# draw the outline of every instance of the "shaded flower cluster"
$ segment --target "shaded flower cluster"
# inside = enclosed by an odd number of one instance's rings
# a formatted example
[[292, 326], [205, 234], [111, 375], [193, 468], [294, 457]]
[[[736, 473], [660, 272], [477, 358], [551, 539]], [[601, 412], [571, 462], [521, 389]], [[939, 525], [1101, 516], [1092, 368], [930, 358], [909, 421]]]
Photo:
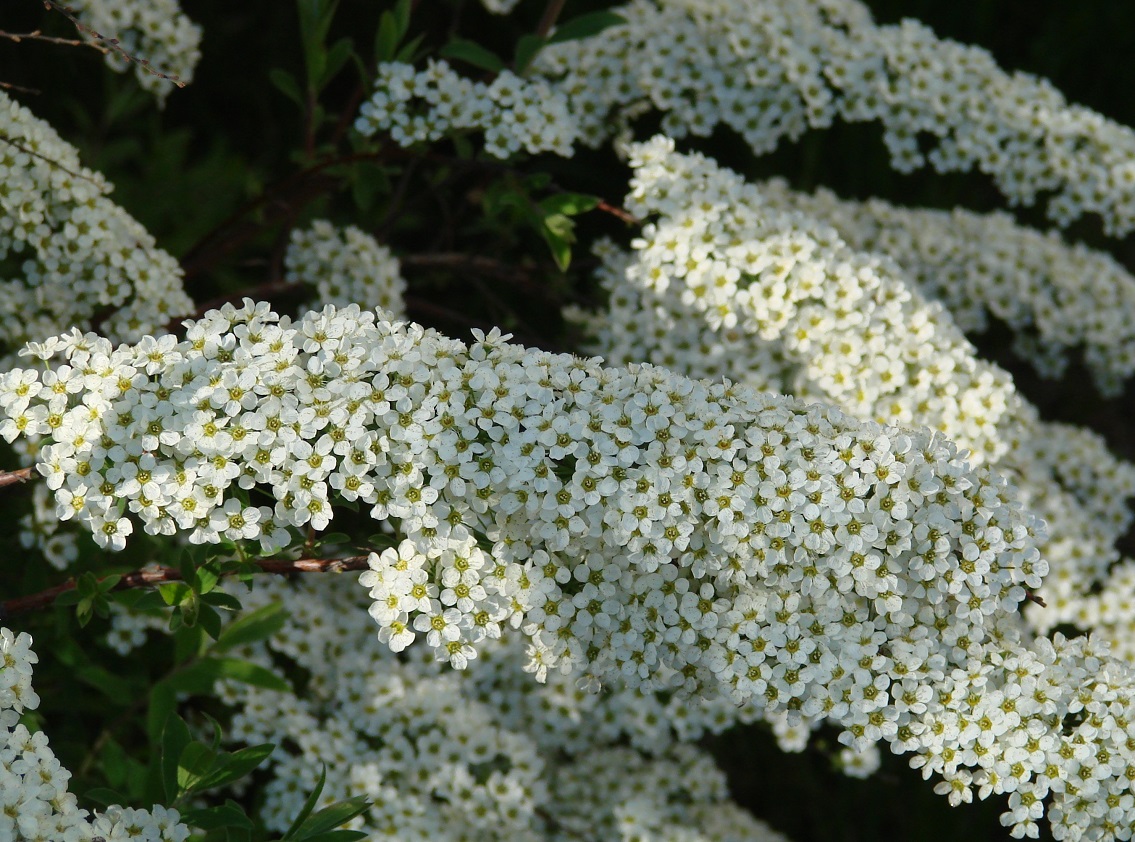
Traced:
[[379, 244], [369, 235], [354, 226], [337, 228], [325, 220], [316, 220], [307, 228], [293, 230], [284, 261], [287, 281], [295, 283], [303, 282], [315, 286], [318, 298], [307, 309], [317, 309], [328, 304], [344, 307], [353, 303], [365, 308], [378, 308], [398, 316], [403, 313], [403, 295], [407, 286], [401, 276], [399, 262], [386, 247]]
[[[155, 69], [182, 82], [191, 81], [195, 67], [200, 58], [201, 29], [183, 13], [177, 0], [70, 0], [68, 5], [82, 23], [107, 39], [115, 39], [121, 49], [137, 60], [145, 60]], [[175, 87], [173, 82], [150, 72], [137, 61], [129, 63], [118, 51], [107, 51], [106, 62], [120, 72], [133, 64], [139, 85], [153, 93], [162, 101]]]
[[112, 806], [104, 813], [89, 817], [88, 811], [78, 807], [76, 796], [67, 791], [71, 773], [61, 765], [48, 745], [47, 735], [40, 730], [33, 734], [20, 720], [22, 713], [38, 708], [40, 699], [31, 687], [32, 667], [39, 659], [31, 649], [32, 638], [26, 633], [17, 634], [6, 628], [0, 628], [0, 838], [30, 842], [87, 842], [99, 836], [105, 842], [185, 842], [190, 830], [180, 822], [177, 810], [155, 806], [150, 811]]
[[866, 6], [854, 0], [637, 0], [616, 9], [628, 22], [585, 40], [553, 45], [540, 54], [538, 68], [567, 95], [582, 136], [595, 146], [645, 111], [662, 111], [662, 130], [673, 137], [707, 136], [720, 124], [737, 131], [758, 155], [772, 151], [782, 139], [798, 139], [807, 129], [825, 127], [835, 120], [880, 122], [893, 165], [904, 173], [929, 163], [941, 172], [981, 169], [1013, 203], [1032, 204], [1040, 194], [1053, 194], [1046, 207], [1051, 218], [1064, 225], [1086, 213], [1099, 214], [1110, 234], [1121, 236], [1135, 227], [1135, 132], [1088, 109], [1069, 104], [1050, 83], [1026, 73], [1005, 73], [986, 50], [938, 38], [928, 27], [909, 19], [895, 25], [875, 25]]
[[171, 319], [191, 313], [194, 307], [182, 287], [182, 271], [174, 257], [156, 247], [154, 239], [141, 225], [106, 197], [111, 188], [102, 176], [82, 167], [75, 149], [61, 139], [51, 127], [0, 91], [0, 270], [6, 277], [0, 280], [0, 348], [18, 346], [31, 339], [41, 339], [74, 326], [89, 327], [95, 314], [114, 309], [100, 324], [100, 330], [110, 338], [125, 340], [160, 333]]
[[549, 152], [570, 157], [576, 136], [575, 122], [569, 110], [566, 97], [541, 80], [522, 78], [507, 70], [500, 71], [490, 83], [476, 82], [459, 75], [443, 60], [431, 60], [425, 70], [419, 72], [411, 65], [386, 61], [378, 66], [374, 95], [362, 105], [354, 127], [368, 137], [384, 131], [399, 145], [408, 146], [425, 141], [435, 141], [448, 134], [470, 131], [483, 135], [485, 153], [498, 158], [507, 158], [524, 151], [531, 153]]

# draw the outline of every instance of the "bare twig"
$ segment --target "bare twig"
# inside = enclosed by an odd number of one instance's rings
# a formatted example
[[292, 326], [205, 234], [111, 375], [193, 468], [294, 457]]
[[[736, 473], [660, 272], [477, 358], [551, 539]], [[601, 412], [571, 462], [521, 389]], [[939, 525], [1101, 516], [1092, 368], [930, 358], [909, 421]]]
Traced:
[[[335, 559], [263, 560], [249, 562], [262, 572], [277, 575], [324, 572], [346, 572], [366, 569], [369, 554]], [[59, 596], [78, 587], [74, 579], [64, 583], [27, 596], [14, 598], [0, 604], [0, 620], [5, 620], [11, 616], [49, 608]], [[140, 569], [123, 575], [109, 591], [116, 591], [151, 587], [170, 582], [184, 580], [181, 571], [175, 567], [157, 566]]]
[[24, 40], [30, 40], [67, 46], [75, 46], [90, 47], [100, 52], [105, 53], [109, 52], [109, 48], [104, 46], [97, 42], [75, 39], [70, 39], [44, 35], [40, 30], [24, 33], [11, 33], [0, 29], [0, 37], [18, 43]]
[[19, 469], [14, 471], [0, 472], [0, 487], [26, 482], [36, 475], [33, 467], [27, 468]]

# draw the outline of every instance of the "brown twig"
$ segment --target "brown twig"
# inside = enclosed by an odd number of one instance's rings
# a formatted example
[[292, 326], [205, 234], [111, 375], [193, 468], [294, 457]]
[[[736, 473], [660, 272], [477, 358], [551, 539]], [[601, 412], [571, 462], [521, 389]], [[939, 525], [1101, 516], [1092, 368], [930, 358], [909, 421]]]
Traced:
[[40, 30], [24, 33], [11, 33], [0, 29], [0, 38], [19, 43], [26, 39], [47, 43], [69, 46], [79, 46], [90, 47], [100, 52], [105, 53], [109, 52], [109, 48], [101, 45], [100, 43], [76, 39], [70, 39], [44, 35]]
[[73, 177], [87, 181], [96, 186], [102, 194], [109, 193], [108, 187], [91, 176], [71, 170], [52, 158], [46, 156], [5, 135], [0, 132], [0, 141], [5, 143], [27, 154], [39, 159]]
[[555, 24], [566, 3], [566, 0], [548, 0], [536, 30], [535, 34], [539, 37], [546, 38]]
[[597, 206], [598, 210], [613, 216], [630, 225], [640, 225], [642, 221], [631, 214], [623, 208], [613, 205], [601, 199]]
[[1031, 592], [1026, 592], [1026, 600], [1034, 603], [1041, 607], [1047, 607], [1045, 600], [1038, 595]]
[[128, 62], [139, 65], [146, 73], [170, 82], [178, 88], [184, 88], [186, 83], [176, 75], [165, 73], [154, 68], [149, 60], [135, 56], [121, 46], [119, 39], [103, 35], [79, 20], [73, 8], [62, 4], [54, 0], [43, 0], [45, 8], [59, 12], [69, 19], [72, 24], [81, 32], [91, 37], [108, 52], [113, 52]]
[[[287, 575], [296, 573], [343, 572], [362, 570], [366, 568], [369, 554], [336, 559], [264, 560], [249, 562], [262, 572], [277, 575]], [[76, 581], [72, 580], [27, 596], [14, 598], [0, 604], [0, 621], [12, 616], [50, 607], [59, 596], [78, 587]], [[123, 575], [109, 591], [116, 591], [157, 586], [165, 583], [183, 580], [181, 570], [172, 567], [158, 566], [137, 570]]]
[[4, 472], [0, 472], [0, 487], [21, 483], [25, 483], [36, 475], [35, 471], [33, 467]]

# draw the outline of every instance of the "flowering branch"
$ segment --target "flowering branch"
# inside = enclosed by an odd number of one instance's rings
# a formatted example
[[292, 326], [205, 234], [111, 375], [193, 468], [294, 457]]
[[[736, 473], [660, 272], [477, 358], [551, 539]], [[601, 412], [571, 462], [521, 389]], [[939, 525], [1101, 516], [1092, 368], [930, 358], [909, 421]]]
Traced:
[[[298, 573], [348, 572], [366, 569], [369, 556], [362, 555], [342, 558], [285, 560], [280, 559], [258, 560], [249, 562], [262, 572], [279, 575], [287, 575]], [[19, 597], [0, 603], [0, 621], [4, 621], [13, 616], [50, 607], [60, 595], [77, 588], [77, 582], [73, 579], [64, 583], [24, 597]], [[181, 569], [167, 566], [149, 566], [123, 575], [107, 592], [158, 586], [168, 582], [184, 580]]]
[[44, 6], [59, 12], [69, 19], [74, 26], [81, 32], [93, 38], [98, 46], [92, 45], [104, 52], [112, 52], [128, 62], [136, 65], [141, 68], [144, 72], [160, 79], [171, 83], [179, 88], [185, 87], [186, 83], [177, 75], [165, 73], [154, 68], [148, 59], [137, 57], [121, 46], [119, 38], [109, 37], [104, 35], [79, 20], [73, 8], [52, 0], [44, 0]]

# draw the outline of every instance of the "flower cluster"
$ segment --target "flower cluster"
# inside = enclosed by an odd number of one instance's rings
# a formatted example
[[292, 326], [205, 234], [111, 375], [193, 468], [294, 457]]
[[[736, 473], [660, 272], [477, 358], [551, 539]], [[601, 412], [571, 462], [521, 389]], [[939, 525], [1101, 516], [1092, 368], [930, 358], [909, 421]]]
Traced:
[[944, 303], [965, 333], [985, 331], [990, 313], [1018, 332], [1018, 351], [1023, 358], [1033, 363], [1041, 373], [1058, 378], [1066, 368], [1068, 349], [1082, 345], [1084, 360], [1102, 391], [1113, 396], [1135, 371], [1135, 327], [1125, 315], [1135, 309], [1135, 278], [1111, 256], [1079, 244], [1069, 245], [1055, 232], [1044, 233], [1020, 225], [1007, 213], [976, 214], [957, 207], [951, 211], [906, 208], [875, 199], [862, 202], [841, 199], [825, 189], [811, 195], [793, 191], [781, 180], [761, 185], [761, 192], [772, 205], [799, 210], [834, 227], [848, 244], [857, 249], [886, 254], [898, 263], [927, 295]]
[[365, 308], [377, 308], [401, 316], [406, 285], [400, 273], [399, 262], [386, 247], [378, 244], [374, 238], [352, 225], [339, 229], [326, 220], [316, 220], [309, 228], [293, 230], [285, 258], [286, 280], [294, 283], [303, 282], [316, 287], [317, 299], [308, 309], [316, 309], [328, 304], [344, 307], [353, 303]]
[[[285, 829], [314, 782], [313, 770], [327, 766], [323, 803], [368, 794], [376, 805], [359, 819], [357, 829], [404, 838], [531, 840], [571, 838], [572, 831], [597, 838], [633, 840], [648, 829], [652, 838], [713, 842], [740, 838], [781, 842], [781, 838], [728, 803], [723, 777], [704, 753], [674, 742], [663, 718], [636, 729], [635, 707], [659, 712], [655, 697], [631, 693], [591, 695], [574, 687], [570, 676], [551, 676], [545, 685], [535, 684], [518, 666], [524, 650], [516, 633], [485, 647], [487, 658], [462, 673], [442, 669], [419, 643], [397, 658], [345, 606], [365, 612], [365, 593], [344, 577], [322, 577], [293, 584], [273, 580], [247, 594], [241, 586], [234, 590], [249, 609], [277, 603], [291, 621], [265, 644], [245, 648], [239, 655], [270, 668], [284, 658], [311, 676], [302, 693], [271, 691], [236, 683], [222, 685], [222, 697], [234, 708], [232, 741], [276, 743], [263, 817], [270, 828]], [[629, 733], [633, 748], [616, 748]]]
[[[71, 0], [69, 6], [82, 23], [107, 39], [115, 39], [120, 49], [135, 59], [135, 71], [139, 84], [156, 95], [161, 102], [174, 88], [174, 82], [149, 72], [139, 61], [144, 60], [155, 69], [182, 82], [189, 82], [200, 57], [201, 28], [184, 15], [177, 0]], [[121, 72], [132, 64], [119, 52], [112, 50], [106, 52], [107, 63]]]
[[10, 277], [0, 281], [0, 349], [18, 346], [31, 339], [41, 339], [73, 326], [88, 327], [96, 314], [115, 309], [99, 326], [107, 337], [125, 340], [163, 332], [170, 319], [191, 313], [194, 307], [182, 288], [182, 272], [175, 258], [157, 247], [151, 234], [106, 196], [111, 189], [103, 177], [82, 167], [75, 149], [60, 138], [50, 127], [0, 90], [0, 269]]
[[[1049, 815], [1068, 839], [1127, 819], [1127, 727], [1134, 719], [1131, 675], [1089, 640], [1019, 643], [1015, 608], [1047, 569], [1033, 546], [1033, 526], [1002, 479], [959, 462], [952, 447], [931, 432], [902, 432], [743, 387], [692, 381], [656, 368], [606, 369], [592, 361], [518, 349], [492, 333], [469, 346], [349, 308], [309, 314], [293, 325], [250, 302], [210, 313], [146, 375], [145, 349], [125, 346], [109, 354], [98, 392], [78, 390], [84, 419], [109, 401], [92, 430], [89, 468], [70, 470], [58, 485], [62, 496], [106, 494], [128, 504], [148, 526], [184, 514], [155, 497], [199, 492], [206, 509], [190, 527], [200, 540], [227, 533], [245, 539], [310, 520], [328, 486], [396, 524], [401, 544], [373, 556], [363, 580], [384, 639], [398, 648], [423, 631], [427, 647], [459, 666], [515, 627], [525, 639], [528, 672], [580, 674], [594, 686], [612, 683], [741, 702], [753, 715], [776, 714], [837, 723], [847, 743], [861, 749], [881, 739], [945, 780], [950, 795], [1014, 793], [1012, 823], [1025, 833], [1046, 796], [1054, 799]], [[5, 396], [23, 388], [39, 400], [34, 373], [17, 371], [5, 375]], [[104, 352], [64, 341], [58, 351], [77, 368]], [[231, 432], [242, 427], [287, 438], [237, 446]], [[241, 488], [271, 493], [277, 508], [243, 506]], [[122, 447], [114, 477], [97, 457]], [[283, 429], [265, 422], [278, 411], [288, 420]], [[141, 415], [152, 403], [161, 430]], [[215, 484], [211, 499], [197, 484]]]
[[[928, 162], [942, 172], [980, 168], [1013, 203], [1033, 203], [1039, 194], [1054, 194], [1047, 205], [1049, 216], [1063, 225], [1086, 213], [1099, 213], [1109, 233], [1123, 235], [1135, 227], [1135, 132], [1085, 108], [1071, 105], [1049, 83], [1027, 74], [1003, 72], [986, 50], [937, 38], [929, 28], [909, 19], [897, 25], [876, 26], [864, 5], [854, 0], [637, 0], [616, 10], [628, 21], [591, 38], [554, 45], [539, 54], [538, 69], [568, 96], [583, 137], [596, 145], [645, 110], [663, 111], [662, 130], [671, 136], [708, 135], [720, 124], [739, 132], [758, 155], [772, 151], [782, 139], [797, 139], [806, 129], [826, 126], [836, 119], [880, 122], [893, 165], [905, 173]], [[933, 139], [933, 150], [923, 154], [927, 138]]]
[[590, 349], [618, 363], [650, 361], [696, 377], [722, 377], [839, 406], [853, 416], [909, 426], [923, 425], [940, 430], [979, 459], [993, 461], [1013, 478], [1030, 510], [1050, 523], [1050, 536], [1041, 548], [1056, 574], [1045, 582], [1045, 597], [1055, 599], [1056, 610], [1036, 613], [1035, 622], [1044, 629], [1068, 619], [1073, 599], [1087, 591], [1119, 557], [1113, 545], [1131, 521], [1127, 502], [1135, 493], [1135, 468], [1112, 458], [1097, 435], [1040, 422], [1036, 410], [1017, 395], [1006, 373], [977, 359], [974, 349], [938, 305], [924, 299], [889, 258], [852, 250], [831, 227], [765, 198], [763, 191], [702, 156], [676, 154], [672, 141], [661, 137], [630, 148], [634, 176], [627, 206], [642, 217], [651, 217], [631, 255], [604, 248], [601, 281], [611, 295], [608, 312], [579, 316], [595, 339]]
[[156, 806], [150, 811], [113, 807], [89, 820], [87, 811], [79, 808], [75, 795], [68, 792], [70, 772], [62, 766], [51, 750], [45, 732], [32, 733], [19, 721], [23, 712], [37, 708], [40, 700], [31, 686], [32, 666], [39, 660], [31, 648], [31, 637], [26, 633], [15, 634], [7, 628], [0, 628], [0, 838], [30, 842], [87, 842], [100, 836], [105, 842], [183, 842], [189, 835], [189, 828], [180, 823], [178, 811]]
[[386, 131], [396, 143], [406, 146], [425, 141], [435, 141], [450, 133], [468, 131], [483, 133], [485, 152], [499, 158], [508, 158], [522, 151], [533, 153], [549, 152], [570, 157], [576, 137], [575, 121], [570, 114], [566, 97], [543, 81], [522, 78], [507, 70], [499, 72], [491, 83], [475, 82], [459, 75], [443, 60], [430, 61], [425, 71], [417, 71], [412, 65], [386, 61], [378, 66], [374, 95], [362, 105], [354, 127], [366, 137]]

